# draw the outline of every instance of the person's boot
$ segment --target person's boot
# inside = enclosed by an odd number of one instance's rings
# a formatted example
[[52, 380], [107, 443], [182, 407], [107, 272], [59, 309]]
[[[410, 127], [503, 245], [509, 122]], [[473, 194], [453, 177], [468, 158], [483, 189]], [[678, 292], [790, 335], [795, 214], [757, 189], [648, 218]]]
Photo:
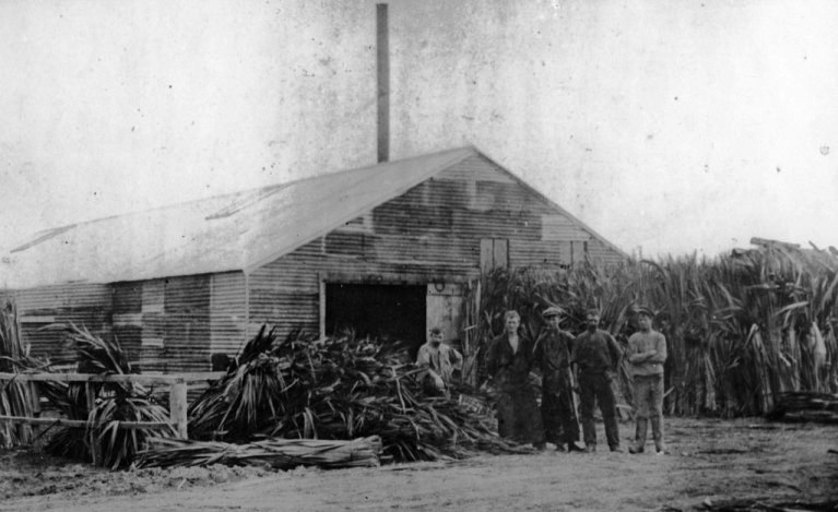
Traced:
[[665, 447], [662, 436], [662, 431], [661, 418], [658, 416], [654, 416], [651, 418], [653, 435], [656, 451], [656, 453], [660, 455], [665, 454]]
[[629, 452], [633, 454], [643, 453], [647, 436], [648, 420], [645, 418], [637, 418], [636, 423], [636, 427], [635, 444], [629, 448]]
[[568, 453], [575, 452], [584, 452], [585, 448], [581, 446], [575, 441], [570, 441], [568, 442], [567, 443], [567, 451]]

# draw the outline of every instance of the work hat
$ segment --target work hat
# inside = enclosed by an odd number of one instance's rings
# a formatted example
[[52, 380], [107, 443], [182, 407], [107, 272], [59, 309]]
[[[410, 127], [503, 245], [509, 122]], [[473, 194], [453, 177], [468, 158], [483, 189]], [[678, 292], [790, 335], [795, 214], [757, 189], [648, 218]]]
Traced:
[[654, 316], [653, 312], [648, 308], [644, 306], [639, 306], [634, 308], [634, 313], [637, 315], [644, 315], [650, 317], [648, 318], [653, 318]]
[[542, 314], [543, 318], [547, 318], [555, 316], [562, 316], [565, 312], [561, 307], [552, 306], [545, 309]]

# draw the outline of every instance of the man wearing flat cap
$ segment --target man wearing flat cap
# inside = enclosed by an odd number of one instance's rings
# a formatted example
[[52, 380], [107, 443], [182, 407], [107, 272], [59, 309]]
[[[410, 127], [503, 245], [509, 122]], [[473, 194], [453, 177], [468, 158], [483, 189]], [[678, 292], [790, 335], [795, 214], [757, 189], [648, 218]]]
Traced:
[[666, 341], [664, 335], [652, 328], [653, 313], [647, 307], [637, 307], [635, 311], [639, 331], [633, 334], [628, 340], [627, 358], [630, 364], [633, 381], [634, 400], [636, 411], [636, 426], [635, 445], [628, 450], [632, 453], [643, 453], [645, 446], [648, 424], [650, 420], [657, 454], [664, 454], [664, 446], [662, 433], [663, 415], [662, 411], [663, 401], [663, 381], [664, 373], [663, 364], [667, 357]]
[[562, 451], [566, 445], [568, 451], [582, 451], [576, 443], [579, 439], [579, 428], [572, 395], [573, 391], [570, 368], [570, 355], [574, 338], [571, 334], [561, 329], [560, 324], [565, 312], [560, 307], [548, 307], [542, 314], [547, 326], [537, 339], [534, 350], [534, 363], [542, 372], [542, 398], [541, 411], [546, 441], [555, 444], [557, 450]]

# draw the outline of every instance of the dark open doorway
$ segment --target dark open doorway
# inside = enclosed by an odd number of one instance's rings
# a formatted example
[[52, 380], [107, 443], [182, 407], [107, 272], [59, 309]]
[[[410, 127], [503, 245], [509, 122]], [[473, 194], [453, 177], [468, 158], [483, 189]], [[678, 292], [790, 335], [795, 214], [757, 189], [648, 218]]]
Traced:
[[382, 285], [326, 283], [326, 332], [330, 335], [339, 333], [346, 329], [353, 329], [357, 336], [367, 336], [391, 342], [398, 342], [408, 347], [412, 358], [426, 337], [426, 285]]

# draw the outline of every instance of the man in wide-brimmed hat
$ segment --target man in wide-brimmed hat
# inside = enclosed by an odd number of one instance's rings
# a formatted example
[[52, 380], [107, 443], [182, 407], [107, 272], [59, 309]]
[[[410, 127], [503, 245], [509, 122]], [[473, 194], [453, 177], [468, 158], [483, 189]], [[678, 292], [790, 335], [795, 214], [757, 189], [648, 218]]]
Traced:
[[566, 446], [568, 451], [582, 451], [576, 443], [579, 439], [579, 428], [573, 398], [572, 375], [570, 371], [570, 355], [574, 338], [570, 333], [561, 329], [560, 324], [564, 316], [564, 310], [554, 305], [545, 309], [542, 314], [546, 327], [536, 341], [534, 352], [534, 360], [536, 367], [540, 368], [542, 375], [542, 395], [541, 412], [546, 442], [554, 443], [560, 452]]
[[664, 335], [652, 328], [653, 312], [647, 307], [637, 307], [635, 311], [639, 331], [633, 334], [628, 340], [627, 358], [630, 364], [633, 381], [634, 399], [636, 411], [636, 426], [635, 445], [629, 448], [630, 453], [643, 453], [645, 446], [648, 424], [650, 420], [657, 454], [664, 454], [664, 447], [662, 431], [663, 425], [663, 383], [664, 373], [663, 364], [667, 357], [666, 341]]

